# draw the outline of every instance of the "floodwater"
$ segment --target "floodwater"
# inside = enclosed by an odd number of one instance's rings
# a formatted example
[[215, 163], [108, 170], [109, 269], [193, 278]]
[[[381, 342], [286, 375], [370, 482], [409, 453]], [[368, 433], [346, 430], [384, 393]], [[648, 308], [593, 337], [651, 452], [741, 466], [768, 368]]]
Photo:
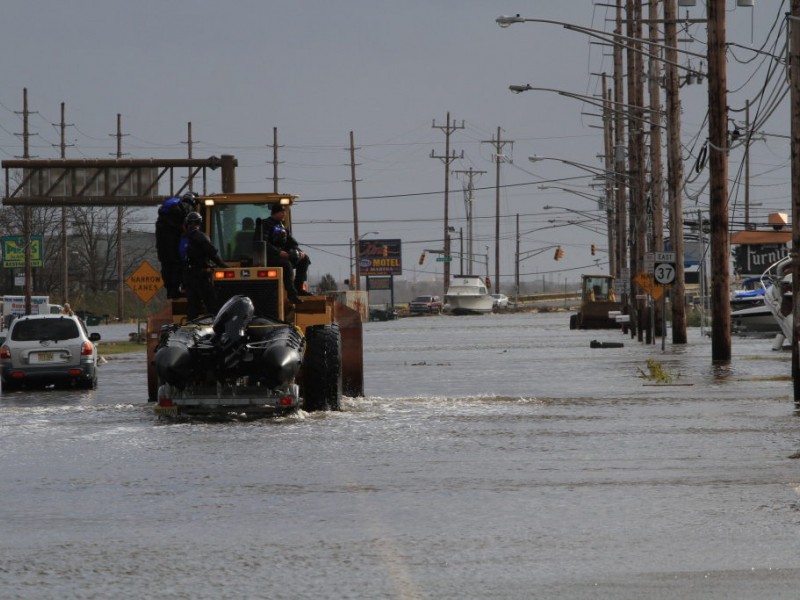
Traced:
[[[800, 465], [792, 456], [800, 450], [800, 424], [791, 399], [790, 353], [771, 351], [771, 340], [735, 338], [731, 365], [712, 367], [710, 340], [692, 329], [688, 346], [643, 345], [618, 331], [569, 331], [567, 313], [412, 318], [364, 325], [366, 398], [347, 398], [343, 411], [244, 423], [160, 423], [147, 406], [144, 353], [113, 357], [101, 367], [99, 387], [93, 391], [17, 392], [0, 397], [0, 597], [5, 598], [389, 598], [614, 598], [793, 599], [800, 596]], [[649, 359], [672, 379], [667, 385], [646, 377]], [[592, 339], [625, 343], [623, 348], [589, 348]]]

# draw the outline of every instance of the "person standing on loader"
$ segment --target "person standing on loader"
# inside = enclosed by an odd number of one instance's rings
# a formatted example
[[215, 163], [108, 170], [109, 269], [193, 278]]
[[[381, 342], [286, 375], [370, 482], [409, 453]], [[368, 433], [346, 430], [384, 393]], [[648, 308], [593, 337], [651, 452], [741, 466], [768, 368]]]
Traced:
[[300, 250], [298, 242], [293, 238], [284, 225], [284, 220], [286, 216], [286, 208], [280, 204], [272, 204], [271, 209], [271, 214], [269, 218], [257, 221], [255, 236], [256, 241], [266, 241], [267, 259], [268, 266], [282, 267], [283, 276], [283, 284], [290, 301], [296, 304], [302, 302], [300, 296], [311, 296], [303, 287], [306, 281], [310, 260], [307, 254]]
[[161, 276], [167, 292], [167, 297], [171, 299], [181, 297], [180, 288], [182, 278], [183, 262], [179, 252], [180, 241], [183, 234], [184, 220], [189, 213], [195, 210], [196, 198], [193, 192], [188, 192], [181, 197], [173, 197], [166, 200], [159, 208], [155, 227], [156, 231], [156, 246], [157, 254], [161, 267]]
[[184, 256], [183, 284], [186, 292], [187, 300], [187, 320], [194, 320], [200, 315], [200, 307], [204, 304], [207, 314], [215, 314], [218, 309], [216, 297], [211, 281], [211, 264], [224, 268], [228, 266], [220, 257], [218, 251], [213, 245], [208, 237], [200, 228], [202, 221], [201, 215], [196, 212], [190, 212], [185, 219], [186, 231], [184, 238], [181, 242], [181, 251]]

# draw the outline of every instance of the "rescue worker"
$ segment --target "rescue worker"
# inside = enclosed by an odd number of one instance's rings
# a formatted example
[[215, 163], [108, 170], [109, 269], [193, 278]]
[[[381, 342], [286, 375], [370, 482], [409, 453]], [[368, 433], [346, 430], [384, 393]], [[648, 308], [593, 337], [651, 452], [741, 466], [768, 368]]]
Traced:
[[192, 320], [200, 315], [201, 304], [205, 306], [206, 314], [215, 314], [218, 308], [216, 298], [212, 284], [210, 266], [228, 267], [220, 257], [218, 251], [213, 245], [208, 237], [200, 228], [202, 221], [201, 215], [196, 212], [190, 212], [185, 219], [186, 228], [184, 249], [185, 259], [183, 274], [183, 284], [187, 298], [187, 319]]
[[269, 218], [257, 221], [255, 239], [266, 241], [267, 261], [268, 266], [282, 267], [284, 287], [291, 302], [296, 304], [302, 302], [299, 296], [307, 296], [312, 295], [304, 290], [304, 284], [307, 278], [307, 273], [310, 263], [309, 257], [299, 249], [299, 244], [289, 233], [284, 224], [284, 220], [286, 216], [286, 207], [280, 204], [272, 204], [271, 209], [271, 214]]
[[159, 208], [155, 227], [156, 231], [156, 246], [157, 254], [161, 267], [161, 274], [164, 285], [167, 291], [167, 297], [171, 299], [181, 297], [180, 286], [182, 277], [183, 263], [179, 250], [180, 242], [183, 232], [184, 220], [189, 213], [195, 210], [196, 200], [195, 193], [188, 192], [181, 197], [172, 197], [165, 201]]

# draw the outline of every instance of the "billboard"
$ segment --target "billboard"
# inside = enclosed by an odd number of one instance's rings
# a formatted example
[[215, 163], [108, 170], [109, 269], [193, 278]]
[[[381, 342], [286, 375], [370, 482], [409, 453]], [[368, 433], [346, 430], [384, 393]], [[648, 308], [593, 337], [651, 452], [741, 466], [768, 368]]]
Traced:
[[401, 239], [384, 239], [382, 240], [359, 240], [359, 252], [360, 260], [356, 270], [360, 276], [368, 275], [402, 275]]
[[[0, 238], [2, 245], [2, 266], [6, 268], [20, 268], [25, 266], [25, 244], [23, 236], [3, 236]], [[31, 266], [35, 268], [43, 266], [43, 235], [31, 235]]]

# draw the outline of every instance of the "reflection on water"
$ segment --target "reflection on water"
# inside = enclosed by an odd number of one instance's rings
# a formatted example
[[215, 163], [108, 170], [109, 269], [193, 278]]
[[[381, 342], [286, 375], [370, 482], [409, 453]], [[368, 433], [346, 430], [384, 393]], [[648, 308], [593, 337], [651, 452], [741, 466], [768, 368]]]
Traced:
[[[0, 434], [4, 442], [0, 481], [0, 536], [4, 559], [0, 579], [4, 597], [250, 597], [459, 598], [602, 597], [795, 598], [800, 576], [795, 565], [798, 482], [796, 463], [788, 457], [797, 451], [798, 421], [791, 410], [788, 353], [771, 352], [769, 340], [734, 340], [734, 360], [723, 372], [711, 364], [709, 340], [697, 334], [686, 347], [645, 346], [617, 332], [570, 332], [566, 314], [412, 318], [365, 325], [366, 398], [346, 398], [345, 410], [244, 423], [158, 423], [147, 406], [144, 354], [115, 357], [102, 367], [95, 391], [52, 391], [3, 395], [0, 404]], [[642, 376], [651, 358], [673, 376], [673, 385], [657, 385]], [[624, 341], [623, 348], [590, 349], [590, 340]]]

